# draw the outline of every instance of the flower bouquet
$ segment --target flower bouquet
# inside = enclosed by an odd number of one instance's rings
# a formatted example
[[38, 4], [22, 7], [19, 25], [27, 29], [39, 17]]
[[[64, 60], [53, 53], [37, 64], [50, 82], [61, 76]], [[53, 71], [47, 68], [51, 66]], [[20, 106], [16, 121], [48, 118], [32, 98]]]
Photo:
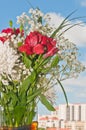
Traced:
[[14, 127], [19, 127], [23, 126], [26, 129], [24, 126], [26, 126], [32, 123], [35, 116], [36, 112], [37, 105], [39, 101], [49, 110], [53, 111], [55, 110], [53, 105], [54, 95], [55, 94], [54, 87], [56, 84], [60, 84], [67, 102], [67, 97], [64, 89], [61, 83], [61, 81], [76, 76], [85, 69], [85, 68], [80, 61], [77, 60], [78, 52], [76, 45], [71, 42], [67, 39], [65, 39], [60, 31], [63, 27], [67, 26], [67, 20], [66, 18], [56, 30], [56, 28], [52, 28], [48, 23], [50, 19], [50, 15], [44, 14], [38, 9], [30, 9], [29, 11], [29, 15], [25, 13], [24, 13], [20, 16], [17, 17], [17, 22], [21, 26], [18, 28], [13, 27], [13, 25], [12, 21], [9, 22], [10, 26], [10, 27], [1, 31], [0, 36], [0, 90], [0, 104], [2, 112], [3, 118], [3, 126]]

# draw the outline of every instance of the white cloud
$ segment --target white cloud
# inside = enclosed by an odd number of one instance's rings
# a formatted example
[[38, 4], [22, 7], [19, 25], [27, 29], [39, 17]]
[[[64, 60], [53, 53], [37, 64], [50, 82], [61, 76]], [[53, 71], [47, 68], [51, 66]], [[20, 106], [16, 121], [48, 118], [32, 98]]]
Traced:
[[[86, 59], [83, 61], [82, 62], [82, 63], [85, 67], [86, 65]], [[85, 58], [86, 58], [86, 57], [83, 57]]]
[[77, 97], [82, 98], [86, 98], [86, 91], [85, 91], [82, 93], [76, 94]]
[[[67, 94], [68, 96], [68, 93], [71, 97], [71, 99], [74, 94], [76, 97], [77, 98], [86, 98], [86, 72], [85, 75], [81, 76], [76, 79], [68, 79], [62, 82], [63, 88], [64, 86], [65, 91]], [[62, 89], [58, 86], [57, 88], [57, 92], [60, 93], [62, 93]], [[76, 98], [75, 101], [77, 100]]]
[[86, 0], [82, 0], [84, 1], [81, 1], [81, 6], [82, 6], [86, 7]]
[[66, 80], [63, 82], [64, 86], [67, 86], [72, 87], [70, 86], [74, 87], [78, 87], [85, 88], [86, 90], [86, 76], [81, 76], [78, 78], [74, 79], [70, 79]]
[[[70, 41], [75, 43], [76, 44], [81, 47], [84, 47], [82, 46], [86, 47], [86, 24], [83, 23], [83, 21], [79, 21], [77, 22], [82, 22], [83, 24], [83, 26], [76, 26], [69, 30], [65, 33], [65, 37], [69, 39]], [[51, 15], [51, 19], [50, 24], [56, 27], [58, 27], [61, 22], [63, 21], [64, 17], [63, 18], [60, 14], [52, 13], [48, 13]]]
[[[74, 101], [79, 101], [77, 100], [82, 99], [84, 101], [86, 97], [86, 72], [85, 72], [81, 74], [80, 75], [77, 79], [70, 79], [66, 80], [63, 82], [62, 83], [65, 90], [67, 94], [69, 94], [71, 98], [70, 99], [73, 100], [71, 99], [73, 95], [74, 97], [75, 95], [74, 99], [73, 97]], [[84, 48], [84, 52], [82, 52], [83, 55], [82, 60], [83, 60], [82, 62], [85, 66], [86, 64], [86, 58], [85, 54], [86, 42], [86, 24], [83, 23], [84, 27], [79, 26], [75, 26], [75, 27], [69, 30], [65, 33], [65, 37], [69, 39], [69, 40], [73, 42], [80, 47]], [[50, 24], [53, 26], [58, 27], [61, 22], [63, 21], [64, 17], [63, 17], [59, 14], [54, 13], [50, 13], [52, 20], [51, 18]], [[57, 93], [61, 93], [62, 91], [59, 86], [57, 87], [56, 85], [57, 89]], [[80, 22], [82, 22], [81, 20]]]

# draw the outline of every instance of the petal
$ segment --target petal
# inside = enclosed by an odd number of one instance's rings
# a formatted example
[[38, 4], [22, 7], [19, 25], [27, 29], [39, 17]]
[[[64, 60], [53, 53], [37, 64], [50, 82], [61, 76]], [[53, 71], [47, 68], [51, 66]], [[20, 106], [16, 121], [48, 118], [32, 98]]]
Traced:
[[44, 52], [44, 46], [40, 44], [38, 44], [33, 48], [33, 52], [37, 54], [43, 54]]
[[47, 36], [43, 36], [42, 39], [41, 44], [46, 45], [47, 45], [48, 37]]
[[21, 52], [24, 52], [28, 55], [32, 55], [33, 53], [32, 48], [30, 48], [27, 44], [23, 44], [25, 45], [20, 46], [18, 50]]
[[15, 31], [11, 28], [7, 28], [7, 29], [2, 30], [2, 33], [8, 33], [6, 34], [10, 33], [13, 34], [14, 32]]
[[32, 37], [30, 37], [30, 46], [33, 47], [38, 43], [38, 36], [36, 35]]
[[46, 58], [52, 56], [56, 53], [58, 52], [58, 48], [54, 47], [56, 48], [51, 49], [50, 51], [45, 54], [44, 53], [44, 58]]
[[0, 37], [0, 41], [2, 41], [3, 43], [8, 39], [5, 37]]
[[52, 38], [49, 38], [50, 43], [54, 46], [56, 46], [56, 40]]

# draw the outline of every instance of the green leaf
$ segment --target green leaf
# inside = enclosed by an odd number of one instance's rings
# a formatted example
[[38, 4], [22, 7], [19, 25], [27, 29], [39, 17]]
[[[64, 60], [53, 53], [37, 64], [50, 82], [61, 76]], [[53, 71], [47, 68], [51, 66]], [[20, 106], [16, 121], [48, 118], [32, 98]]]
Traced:
[[21, 106], [19, 105], [15, 107], [14, 110], [14, 118], [15, 124], [19, 124], [17, 125], [21, 124], [21, 121], [24, 115], [26, 108], [25, 106]]
[[9, 22], [9, 26], [12, 27], [13, 25], [13, 23], [11, 19]]
[[55, 109], [51, 104], [42, 93], [40, 96], [40, 100], [43, 105], [45, 105], [46, 108], [51, 111], [55, 111]]
[[49, 73], [49, 72], [51, 68], [52, 67], [48, 67], [46, 68], [42, 68], [41, 73], [45, 74]]
[[[70, 25], [68, 28], [61, 32], [62, 33], [58, 36], [64, 35], [62, 34], [68, 31], [68, 30], [78, 25], [81, 25], [83, 23], [81, 22], [79, 23], [77, 23], [73, 25]], [[67, 26], [66, 24], [65, 26]]]
[[13, 92], [12, 91], [7, 94], [7, 99], [10, 99], [10, 102], [7, 103], [11, 105], [9, 106], [13, 105], [11, 106], [15, 106], [15, 105], [18, 100], [18, 99], [17, 95]]
[[28, 104], [29, 103], [37, 97], [38, 97], [38, 94], [40, 96], [42, 89], [43, 88], [40, 88], [35, 90], [31, 93], [33, 94], [28, 95], [27, 100]]
[[38, 23], [42, 23], [42, 18], [41, 15], [38, 19]]
[[64, 94], [67, 105], [68, 107], [68, 99], [64, 88], [59, 79], [57, 79], [58, 82], [61, 87]]
[[53, 59], [52, 64], [51, 62], [51, 67], [55, 67], [58, 63], [59, 62], [59, 58], [57, 54]]
[[3, 92], [3, 88], [1, 80], [0, 83], [0, 92]]
[[19, 42], [17, 44], [19, 48], [23, 43], [21, 42]]
[[28, 76], [24, 81], [23, 81], [21, 86], [19, 86], [19, 93], [22, 97], [22, 95], [28, 88], [30, 84], [30, 80]]
[[31, 124], [36, 113], [34, 110], [30, 110], [32, 111], [28, 112], [28, 121], [27, 119], [28, 124]]
[[23, 28], [24, 28], [22, 24], [20, 26], [20, 32], [22, 32]]
[[0, 80], [0, 87], [2, 87], [2, 82]]
[[68, 18], [77, 11], [75, 10], [69, 14], [62, 22], [56, 30], [52, 33], [51, 37], [54, 38], [57, 33], [66, 26], [67, 21], [68, 23]]
[[0, 100], [0, 104], [4, 106], [8, 103], [9, 100], [8, 95], [4, 93], [2, 98]]
[[51, 57], [46, 58], [43, 62], [42, 65], [45, 65], [50, 61]]
[[31, 66], [32, 62], [27, 56], [28, 55], [24, 54], [23, 59], [25, 66], [28, 68]]
[[20, 88], [20, 92], [19, 92], [21, 96], [23, 96], [21, 95], [28, 90], [26, 89], [30, 89], [29, 88], [34, 81], [35, 81], [36, 77], [36, 73], [33, 71], [30, 76], [29, 76], [23, 81], [21, 86], [18, 88]]
[[34, 70], [29, 77], [30, 83], [33, 83], [37, 77], [36, 76], [36, 72]]

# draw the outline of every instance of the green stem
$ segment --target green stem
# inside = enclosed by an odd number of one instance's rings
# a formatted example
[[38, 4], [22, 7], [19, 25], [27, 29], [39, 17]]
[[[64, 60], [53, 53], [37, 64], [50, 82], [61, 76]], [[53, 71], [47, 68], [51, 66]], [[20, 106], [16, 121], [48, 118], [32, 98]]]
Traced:
[[61, 87], [64, 94], [67, 105], [68, 107], [68, 99], [64, 88], [59, 79], [57, 79], [58, 82]]

